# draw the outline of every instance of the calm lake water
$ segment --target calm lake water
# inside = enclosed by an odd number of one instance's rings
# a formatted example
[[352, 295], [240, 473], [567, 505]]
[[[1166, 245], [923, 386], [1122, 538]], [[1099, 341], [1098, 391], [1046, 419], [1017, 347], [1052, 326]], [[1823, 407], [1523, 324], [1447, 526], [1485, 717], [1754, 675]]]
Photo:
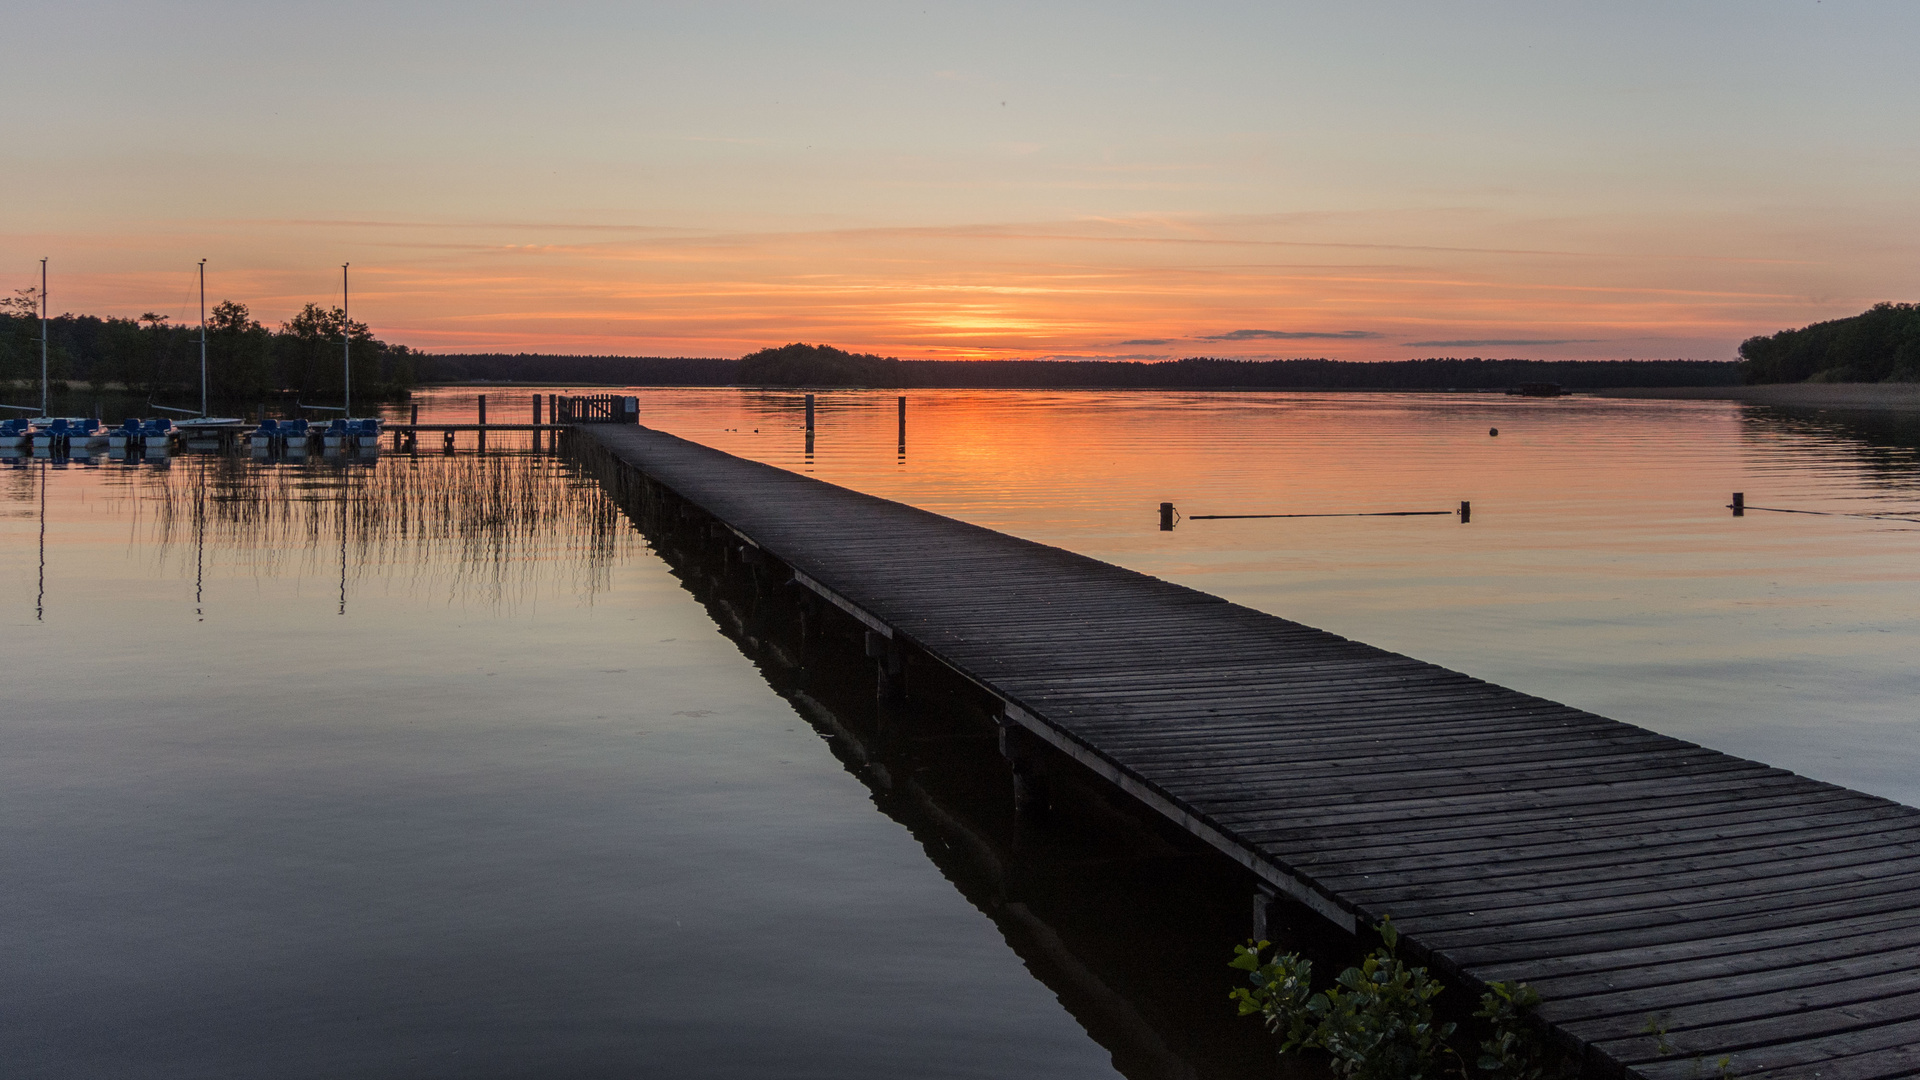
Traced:
[[[801, 687], [741, 642], [723, 589], [647, 537], [564, 460], [499, 436], [482, 456], [461, 452], [289, 461], [184, 454], [168, 463], [0, 461], [0, 703], [0, 894], [8, 920], [0, 995], [0, 1057], [17, 1076], [1231, 1076], [1260, 1055], [1258, 1040], [1223, 1017], [1226, 945], [1244, 931], [1245, 896], [1191, 853], [1116, 856], [1111, 834], [1073, 822], [1034, 837], [1007, 823], [992, 750], [967, 740], [893, 752], [862, 733], [860, 672]], [[1407, 395], [915, 392], [902, 453], [893, 393], [821, 393], [810, 447], [798, 393], [642, 389], [643, 422], [720, 448], [1112, 561], [1489, 679], [1840, 783], [1920, 804], [1920, 457], [1905, 421], [1783, 414], [1716, 403]], [[1448, 516], [1193, 520], [1192, 515], [1446, 510], [1471, 499], [1471, 523]], [[470, 417], [473, 391], [421, 394], [425, 419]], [[528, 390], [489, 393], [491, 420], [525, 417]], [[1734, 490], [1752, 505], [1876, 517], [1726, 511]], [[1188, 516], [1170, 533], [1156, 528], [1162, 500]]]

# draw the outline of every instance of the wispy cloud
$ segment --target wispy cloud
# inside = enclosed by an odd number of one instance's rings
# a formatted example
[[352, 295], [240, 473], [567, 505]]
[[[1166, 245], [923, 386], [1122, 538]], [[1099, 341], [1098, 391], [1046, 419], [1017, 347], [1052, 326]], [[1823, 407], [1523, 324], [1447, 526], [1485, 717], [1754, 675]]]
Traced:
[[1203, 336], [1197, 340], [1212, 341], [1286, 340], [1358, 340], [1379, 338], [1383, 335], [1374, 332], [1356, 330], [1327, 332], [1315, 331], [1284, 331], [1257, 329], [1241, 329], [1222, 334]]
[[1117, 342], [1117, 346], [1161, 346], [1171, 344], [1173, 339], [1153, 338], [1145, 338], [1141, 339], [1134, 339]]
[[1415, 347], [1458, 347], [1535, 346], [1596, 343], [1603, 339], [1464, 339], [1462, 340], [1437, 340], [1404, 342], [1402, 346]]

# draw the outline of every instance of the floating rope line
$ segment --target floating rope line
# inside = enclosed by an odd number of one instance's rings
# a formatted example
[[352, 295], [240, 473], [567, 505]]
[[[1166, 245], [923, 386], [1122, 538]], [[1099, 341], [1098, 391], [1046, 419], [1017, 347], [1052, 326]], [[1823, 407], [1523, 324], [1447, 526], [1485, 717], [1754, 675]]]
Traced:
[[1741, 508], [1747, 511], [1755, 511], [1826, 516], [1839, 516], [1880, 520], [1888, 520], [1920, 524], [1920, 518], [1908, 517], [1895, 515], [1824, 511], [1802, 509], [1772, 508], [1747, 505]]
[[1185, 520], [1265, 519], [1280, 518], [1316, 518], [1370, 516], [1454, 516], [1458, 511], [1438, 511], [1363, 512], [1351, 513], [1295, 513], [1273, 514], [1234, 514], [1186, 515]]

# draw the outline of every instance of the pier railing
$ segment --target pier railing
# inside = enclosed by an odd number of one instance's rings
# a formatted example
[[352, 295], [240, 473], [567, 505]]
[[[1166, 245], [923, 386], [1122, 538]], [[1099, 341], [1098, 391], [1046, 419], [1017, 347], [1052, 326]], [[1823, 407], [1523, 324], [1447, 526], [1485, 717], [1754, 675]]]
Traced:
[[638, 424], [637, 397], [616, 395], [585, 395], [573, 396], [561, 395], [554, 398], [554, 422], [564, 424], [611, 423], [620, 424]]

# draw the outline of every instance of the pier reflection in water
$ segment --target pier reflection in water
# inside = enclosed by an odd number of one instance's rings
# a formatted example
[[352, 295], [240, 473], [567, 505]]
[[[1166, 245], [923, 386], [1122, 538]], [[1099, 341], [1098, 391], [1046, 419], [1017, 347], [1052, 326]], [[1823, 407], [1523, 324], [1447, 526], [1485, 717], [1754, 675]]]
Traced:
[[[746, 561], [730, 535], [660, 490], [603, 462], [598, 471], [684, 586], [871, 792], [876, 807], [908, 828], [954, 885], [996, 924], [1027, 965], [1111, 1054], [1127, 1077], [1325, 1076], [1322, 1067], [1293, 1058], [1278, 1060], [1258, 1024], [1235, 1017], [1224, 995], [1233, 982], [1222, 961], [1251, 930], [1256, 883], [1250, 873], [1059, 755], [1046, 752], [1044, 799], [1023, 800], [999, 744], [988, 696], [933, 662], [890, 675], [867, 653], [866, 627], [758, 561]], [[1335, 970], [1353, 961], [1357, 944], [1302, 907], [1279, 902], [1266, 932]]]
[[1053, 826], [1022, 831], [1009, 814], [1005, 767], [964, 709], [924, 686], [914, 697], [930, 711], [876, 728], [870, 672], [828, 650], [802, 676], [779, 663], [780, 631], [744, 632], [732, 620], [791, 618], [654, 551], [603, 489], [561, 456], [498, 448], [490, 453], [293, 461], [192, 453], [158, 464], [23, 462], [0, 470], [0, 619], [10, 658], [0, 669], [0, 902], [9, 914], [9, 978], [0, 984], [0, 1055], [15, 1076], [359, 1075], [988, 1076], [1225, 1076], [1265, 1056], [1259, 1036], [1227, 1015], [1225, 945], [1246, 931], [1247, 895], [1235, 873], [1070, 789]]

